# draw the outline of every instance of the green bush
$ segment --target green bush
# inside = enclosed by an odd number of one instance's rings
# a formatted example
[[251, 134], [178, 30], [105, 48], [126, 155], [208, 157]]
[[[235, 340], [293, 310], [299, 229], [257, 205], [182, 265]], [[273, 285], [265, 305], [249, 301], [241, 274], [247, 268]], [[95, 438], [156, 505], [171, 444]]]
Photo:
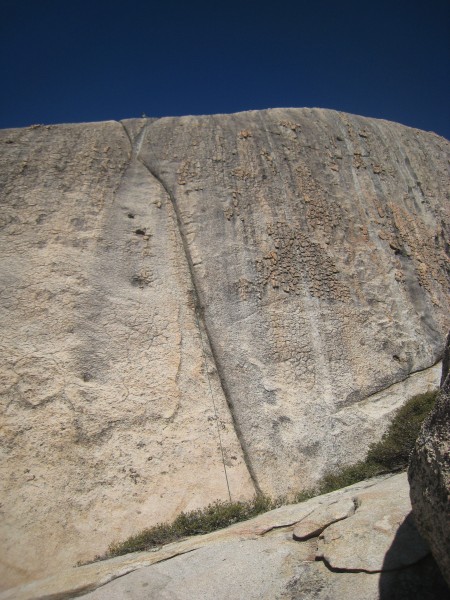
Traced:
[[433, 407], [438, 391], [434, 391], [414, 396], [403, 405], [397, 412], [389, 428], [380, 441], [369, 448], [367, 457], [367, 461], [377, 463], [385, 469], [391, 471], [401, 469], [406, 467], [408, 463], [409, 457], [419, 433], [422, 424], [424, 420]]
[[[421, 424], [433, 406], [438, 391], [414, 396], [397, 411], [390, 426], [380, 441], [371, 445], [365, 460], [334, 472], [328, 472], [314, 489], [305, 490], [294, 496], [293, 502], [302, 502], [314, 496], [330, 492], [381, 474], [406, 468], [409, 456], [419, 432]], [[121, 555], [131, 552], [146, 550], [179, 540], [188, 536], [208, 533], [251, 518], [289, 502], [284, 497], [275, 500], [263, 495], [259, 495], [246, 502], [227, 502], [217, 501], [204, 508], [180, 514], [172, 523], [159, 524], [129, 538], [123, 542], [115, 543], [110, 546], [106, 555], [97, 559]]]
[[422, 423], [433, 407], [438, 391], [434, 391], [413, 396], [397, 411], [388, 429], [379, 442], [375, 443], [370, 446], [365, 460], [339, 470], [325, 474], [315, 491], [318, 494], [324, 494], [381, 474], [405, 469], [408, 464], [409, 457], [419, 433]]

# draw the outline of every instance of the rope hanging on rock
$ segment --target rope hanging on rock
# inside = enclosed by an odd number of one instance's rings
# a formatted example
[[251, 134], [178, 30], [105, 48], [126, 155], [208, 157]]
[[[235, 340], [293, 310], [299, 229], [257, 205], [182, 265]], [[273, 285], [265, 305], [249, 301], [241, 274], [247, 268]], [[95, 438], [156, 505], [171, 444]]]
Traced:
[[223, 466], [226, 482], [230, 503], [232, 500], [231, 493], [226, 469], [224, 453], [220, 430], [218, 415], [210, 378], [208, 368], [205, 347], [204, 343], [198, 315], [198, 309], [199, 308], [195, 307], [195, 313], [197, 324], [198, 329], [200, 337], [205, 368], [206, 374], [208, 381], [210, 393], [214, 410], [220, 449], [221, 453]]

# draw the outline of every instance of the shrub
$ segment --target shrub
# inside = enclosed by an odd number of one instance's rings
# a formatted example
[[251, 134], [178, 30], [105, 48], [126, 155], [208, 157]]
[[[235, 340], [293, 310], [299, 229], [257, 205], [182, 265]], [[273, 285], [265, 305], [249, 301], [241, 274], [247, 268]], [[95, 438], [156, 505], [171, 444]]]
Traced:
[[408, 463], [409, 457], [419, 433], [421, 425], [433, 406], [438, 392], [434, 391], [414, 396], [403, 405], [397, 412], [389, 428], [380, 441], [369, 448], [367, 460], [378, 464], [386, 470], [398, 470], [406, 467]]
[[249, 519], [278, 506], [280, 502], [274, 501], [265, 495], [257, 495], [251, 500], [244, 502], [228, 502], [216, 501], [205, 508], [182, 513], [171, 523], [162, 523], [141, 532], [120, 543], [113, 543], [109, 548], [105, 558], [116, 556], [132, 552], [146, 550], [156, 547], [190, 536], [204, 534], [224, 528], [235, 523]]
[[410, 454], [420, 431], [421, 424], [433, 407], [438, 391], [412, 396], [395, 414], [390, 426], [379, 442], [375, 443], [370, 446], [365, 460], [333, 472], [326, 473], [315, 491], [319, 494], [327, 493], [384, 473], [401, 470], [407, 467]]

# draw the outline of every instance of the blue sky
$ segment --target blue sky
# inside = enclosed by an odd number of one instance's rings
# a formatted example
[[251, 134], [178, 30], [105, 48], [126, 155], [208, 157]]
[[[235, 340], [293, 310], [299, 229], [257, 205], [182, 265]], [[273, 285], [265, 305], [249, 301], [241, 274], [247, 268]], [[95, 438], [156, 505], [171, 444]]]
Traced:
[[224, 3], [170, 0], [0, 0], [0, 66], [3, 88], [0, 97], [0, 127], [18, 127], [32, 124], [92, 121], [135, 117], [214, 113], [287, 106], [332, 108], [358, 114], [392, 120], [450, 137], [450, 0], [379, 0], [375, 2], [360, 0], [280, 0], [276, 2], [231, 1]]

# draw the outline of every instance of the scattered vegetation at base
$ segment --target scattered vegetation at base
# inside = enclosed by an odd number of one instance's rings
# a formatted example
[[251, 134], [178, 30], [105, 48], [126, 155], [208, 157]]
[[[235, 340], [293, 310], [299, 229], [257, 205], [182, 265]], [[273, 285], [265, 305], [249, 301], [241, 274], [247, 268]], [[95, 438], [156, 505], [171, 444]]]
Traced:
[[[381, 474], [398, 471], [407, 467], [409, 455], [413, 447], [423, 421], [433, 406], [438, 391], [414, 396], [398, 410], [390, 426], [380, 441], [370, 446], [366, 459], [354, 465], [326, 474], [315, 488], [303, 491], [293, 497], [290, 501], [296, 503], [304, 501], [318, 495], [330, 492]], [[172, 523], [163, 523], [142, 531], [122, 542], [113, 543], [104, 557], [95, 557], [99, 560], [132, 552], [147, 550], [173, 542], [189, 536], [204, 534], [218, 530], [238, 522], [246, 520], [290, 502], [286, 498], [272, 499], [263, 495], [258, 495], [251, 500], [243, 502], [225, 502], [217, 501], [204, 508], [180, 514]]]
[[238, 502], [216, 501], [205, 508], [182, 513], [171, 523], [158, 524], [135, 535], [122, 542], [112, 544], [109, 548], [107, 554], [103, 559], [132, 552], [146, 550], [179, 540], [185, 537], [209, 533], [221, 529], [238, 522], [247, 520], [281, 505], [280, 503], [264, 495], [259, 495], [245, 502]]

